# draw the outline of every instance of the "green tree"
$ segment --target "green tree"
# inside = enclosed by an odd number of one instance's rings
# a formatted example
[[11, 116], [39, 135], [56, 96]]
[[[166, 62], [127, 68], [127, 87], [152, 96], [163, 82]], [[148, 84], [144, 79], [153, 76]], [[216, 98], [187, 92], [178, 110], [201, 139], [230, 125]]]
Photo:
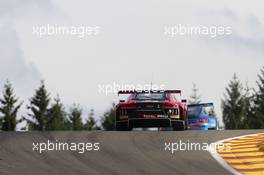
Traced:
[[94, 111], [95, 110], [91, 109], [87, 120], [86, 119], [86, 123], [84, 125], [84, 129], [87, 130], [99, 130], [100, 128], [101, 127], [97, 126], [96, 121], [94, 117]]
[[115, 119], [116, 115], [115, 104], [113, 103], [111, 108], [107, 111], [106, 111], [102, 117], [101, 121], [103, 129], [106, 130], [115, 130]]
[[48, 108], [50, 101], [49, 93], [47, 91], [43, 80], [41, 83], [40, 88], [36, 89], [34, 96], [30, 99], [30, 104], [28, 107], [29, 110], [30, 108], [31, 113], [27, 114], [30, 116], [30, 120], [29, 118], [23, 118], [28, 122], [29, 126], [29, 130], [39, 130], [41, 131], [46, 130], [46, 127], [49, 120], [48, 113]]
[[255, 121], [254, 128], [259, 129], [263, 129], [264, 127], [264, 66], [261, 70], [260, 74], [258, 75], [257, 88], [259, 89], [255, 90], [254, 101], [254, 114], [255, 118], [254, 119]]
[[46, 129], [49, 130], [69, 130], [70, 128], [69, 123], [66, 117], [66, 115], [63, 104], [62, 104], [60, 99], [58, 95], [54, 100], [55, 103], [51, 105], [50, 109], [48, 111], [48, 119]]
[[17, 123], [18, 123], [17, 116], [18, 111], [22, 104], [22, 102], [21, 101], [18, 105], [18, 98], [15, 96], [14, 91], [10, 82], [8, 80], [4, 86], [3, 94], [3, 98], [0, 98], [0, 113], [2, 113], [2, 116], [0, 116], [0, 124], [1, 124], [0, 128], [5, 131], [15, 131]]
[[243, 119], [245, 114], [244, 107], [243, 88], [242, 84], [241, 84], [236, 75], [235, 73], [226, 90], [226, 94], [224, 94], [224, 98], [222, 101], [222, 105], [223, 119], [225, 126], [226, 129], [239, 129], [243, 128]]
[[247, 83], [246, 85], [245, 92], [243, 96], [244, 96], [244, 115], [242, 119], [243, 127], [245, 129], [254, 129], [257, 123], [256, 119], [255, 121], [255, 116], [253, 112], [254, 105], [253, 102], [254, 97], [251, 92], [251, 90], [248, 85]]
[[201, 103], [201, 97], [202, 96], [198, 95], [198, 90], [199, 92], [198, 88], [197, 88], [195, 83], [193, 83], [192, 93], [190, 97], [188, 102], [190, 103], [188, 104], [197, 104]]
[[82, 117], [82, 109], [78, 106], [80, 105], [75, 104], [71, 107], [69, 117], [72, 131], [73, 130], [81, 130], [85, 127], [83, 127], [82, 119], [81, 115]]

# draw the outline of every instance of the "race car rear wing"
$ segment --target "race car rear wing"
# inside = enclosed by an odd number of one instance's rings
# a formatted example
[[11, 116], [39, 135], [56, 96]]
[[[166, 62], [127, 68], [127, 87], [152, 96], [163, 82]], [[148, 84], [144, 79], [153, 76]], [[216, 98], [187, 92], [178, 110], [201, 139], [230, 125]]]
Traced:
[[120, 90], [122, 91], [118, 91], [118, 95], [121, 94], [131, 94], [146, 93], [174, 93], [181, 94], [181, 90], [149, 90], [151, 91], [147, 90], [134, 90], [124, 91]]
[[210, 106], [214, 106], [214, 104], [212, 103], [200, 103], [198, 104], [192, 104], [188, 105], [188, 107], [195, 106], [204, 106], [205, 107]]

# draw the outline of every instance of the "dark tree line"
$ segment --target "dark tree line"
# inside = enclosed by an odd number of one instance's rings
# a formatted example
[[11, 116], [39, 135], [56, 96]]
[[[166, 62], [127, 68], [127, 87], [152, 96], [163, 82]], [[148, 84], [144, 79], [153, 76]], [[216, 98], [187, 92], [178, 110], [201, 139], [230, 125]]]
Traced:
[[226, 129], [264, 129], [264, 66], [260, 72], [258, 76], [257, 85], [257, 89], [250, 89], [247, 84], [243, 85], [239, 80], [236, 74], [234, 74], [232, 79], [228, 85], [226, 89], [226, 93], [224, 95], [224, 99], [222, 99], [223, 120], [225, 124]]
[[[29, 100], [29, 104], [27, 107], [28, 112], [26, 116], [18, 117], [18, 111], [22, 105], [22, 104], [16, 96], [13, 88], [10, 82], [8, 80], [3, 88], [2, 97], [0, 97], [0, 130], [7, 131], [15, 131], [17, 124], [26, 121], [26, 127], [21, 129], [35, 130], [42, 131], [65, 130], [98, 130], [103, 129], [107, 130], [111, 130], [115, 127], [113, 125], [115, 116], [111, 112], [107, 111], [101, 118], [102, 124], [102, 128], [98, 126], [94, 116], [94, 111], [92, 108], [89, 114], [88, 118], [84, 123], [82, 120], [83, 116], [81, 107], [77, 104], [73, 104], [70, 108], [68, 112], [66, 110], [58, 95], [52, 100], [45, 86], [44, 81], [41, 81], [40, 87], [36, 89], [34, 95]], [[114, 107], [109, 111], [114, 111]], [[112, 125], [108, 123], [112, 121]], [[113, 120], [109, 120], [110, 117]]]

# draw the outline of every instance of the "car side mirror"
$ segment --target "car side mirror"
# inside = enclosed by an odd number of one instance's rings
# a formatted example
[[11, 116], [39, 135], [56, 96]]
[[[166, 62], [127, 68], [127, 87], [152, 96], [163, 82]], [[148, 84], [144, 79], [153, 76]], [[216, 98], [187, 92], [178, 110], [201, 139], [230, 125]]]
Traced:
[[125, 102], [125, 100], [119, 100], [120, 104], [121, 103]]
[[186, 99], [182, 99], [181, 102], [183, 103], [187, 103], [187, 100]]

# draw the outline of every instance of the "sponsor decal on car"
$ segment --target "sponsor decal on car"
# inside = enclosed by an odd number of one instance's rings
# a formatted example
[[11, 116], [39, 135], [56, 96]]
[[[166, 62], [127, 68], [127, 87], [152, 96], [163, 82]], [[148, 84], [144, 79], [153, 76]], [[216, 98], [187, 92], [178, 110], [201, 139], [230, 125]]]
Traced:
[[168, 116], [166, 115], [143, 115], [143, 118], [168, 118]]

